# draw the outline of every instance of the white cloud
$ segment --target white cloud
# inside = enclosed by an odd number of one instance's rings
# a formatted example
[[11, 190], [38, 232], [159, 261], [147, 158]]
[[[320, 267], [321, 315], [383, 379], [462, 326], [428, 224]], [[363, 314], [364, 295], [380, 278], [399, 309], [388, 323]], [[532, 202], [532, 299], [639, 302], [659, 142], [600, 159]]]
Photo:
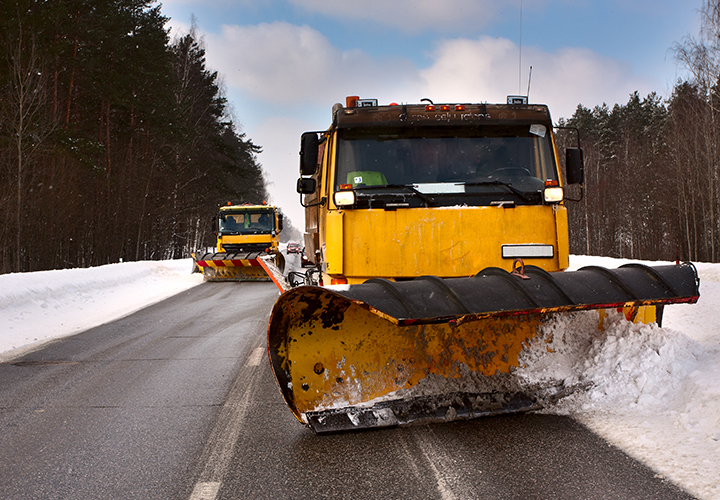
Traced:
[[362, 22], [366, 24], [389, 25], [405, 33], [416, 33], [424, 31], [440, 31], [451, 30], [455, 32], [483, 27], [496, 18], [501, 10], [508, 4], [515, 6], [519, 1], [499, 2], [492, 0], [367, 0], [360, 2], [354, 0], [288, 0], [293, 4], [310, 11], [333, 17], [345, 22]]
[[296, 182], [299, 175], [299, 157], [300, 137], [303, 132], [316, 129], [314, 125], [309, 122], [299, 119], [284, 117], [272, 117], [265, 120], [252, 130], [252, 141], [262, 146], [263, 151], [259, 156], [259, 160], [262, 165], [269, 183], [268, 190], [271, 196], [270, 203], [280, 207], [287, 216], [291, 219], [294, 226], [304, 232], [304, 211], [299, 202], [301, 197], [296, 191]]
[[579, 103], [589, 108], [602, 103], [626, 103], [631, 92], [638, 90], [642, 94], [654, 90], [650, 82], [634, 74], [630, 66], [600, 55], [588, 49], [576, 48], [566, 48], [552, 53], [543, 51], [535, 47], [524, 47], [522, 55], [522, 77], [519, 77], [520, 63], [518, 46], [513, 42], [500, 38], [483, 37], [474, 40], [462, 39], [447, 40], [440, 42], [432, 54], [433, 64], [420, 72], [423, 79], [428, 96], [436, 102], [505, 102], [506, 96], [519, 93], [524, 95], [527, 91], [529, 66], [533, 67], [529, 101], [549, 104], [554, 119], [571, 116]]
[[312, 102], [325, 105], [344, 100], [344, 96], [358, 94], [367, 96], [382, 97], [377, 94], [389, 88], [406, 88], [417, 81], [417, 71], [409, 61], [401, 59], [375, 60], [360, 50], [342, 51], [334, 47], [324, 35], [307, 26], [297, 26], [282, 22], [249, 26], [223, 26], [221, 35], [209, 34], [204, 37], [208, 47], [207, 56], [210, 66], [222, 73], [227, 84], [254, 98], [273, 103], [287, 104]]
[[[637, 89], [642, 94], [655, 88], [634, 74], [631, 67], [587, 49], [567, 48], [554, 52], [547, 52], [535, 47], [523, 47], [523, 77], [519, 78], [518, 46], [508, 39], [485, 37], [474, 39], [449, 39], [441, 41], [429, 55], [431, 66], [421, 70], [408, 60], [378, 60], [361, 51], [341, 51], [319, 32], [309, 27], [276, 22], [254, 26], [225, 26], [221, 34], [206, 34], [208, 66], [220, 72], [231, 93], [241, 95], [243, 100], [263, 103], [252, 108], [254, 124], [245, 130], [253, 142], [264, 147], [259, 159], [267, 175], [272, 203], [280, 205], [298, 227], [303, 228], [304, 213], [295, 190], [298, 168], [299, 137], [303, 131], [323, 129], [330, 124], [330, 108], [334, 102], [342, 102], [347, 94], [378, 98], [381, 103], [398, 102], [419, 102], [420, 97], [428, 97], [437, 102], [504, 102], [507, 94], [526, 93], [528, 66], [533, 65], [531, 101], [549, 104], [553, 118], [570, 117], [579, 103], [589, 107], [604, 103], [626, 103], [630, 93]], [[323, 116], [318, 124], [317, 115], [311, 116], [313, 108], [320, 110]]]
[[[242, 93], [246, 98], [286, 106], [309, 104], [330, 108], [334, 102], [343, 102], [346, 94], [377, 98], [382, 102], [416, 102], [422, 97], [428, 97], [437, 102], [504, 102], [508, 94], [526, 94], [529, 66], [533, 67], [530, 95], [531, 101], [549, 104], [554, 118], [570, 117], [579, 103], [591, 107], [604, 103], [626, 103], [630, 93], [637, 90], [642, 94], [658, 89], [656, 83], [635, 75], [630, 66], [583, 48], [566, 48], [553, 52], [546, 52], [536, 47], [524, 47], [520, 64], [517, 44], [510, 40], [483, 36], [477, 39], [456, 38], [441, 41], [429, 56], [433, 63], [425, 69], [418, 69], [411, 61], [404, 59], [375, 59], [360, 50], [340, 51], [320, 32], [307, 26], [296, 26], [281, 21], [253, 26], [224, 26], [221, 34], [206, 34], [208, 65], [222, 74], [226, 85]], [[522, 77], [518, 75], [522, 63]]]

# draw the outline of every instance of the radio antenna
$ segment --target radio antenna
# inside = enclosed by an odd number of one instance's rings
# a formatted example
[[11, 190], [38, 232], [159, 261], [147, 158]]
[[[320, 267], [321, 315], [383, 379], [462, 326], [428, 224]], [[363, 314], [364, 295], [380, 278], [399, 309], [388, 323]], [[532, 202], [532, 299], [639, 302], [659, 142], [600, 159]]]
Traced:
[[522, 16], [523, 4], [522, 0], [520, 0], [520, 16], [519, 39], [519, 64], [518, 87], [518, 94], [521, 94], [522, 64]]
[[528, 82], [527, 93], [528, 101], [529, 103], [529, 94], [531, 81], [532, 71], [532, 64], [529, 69], [529, 73]]

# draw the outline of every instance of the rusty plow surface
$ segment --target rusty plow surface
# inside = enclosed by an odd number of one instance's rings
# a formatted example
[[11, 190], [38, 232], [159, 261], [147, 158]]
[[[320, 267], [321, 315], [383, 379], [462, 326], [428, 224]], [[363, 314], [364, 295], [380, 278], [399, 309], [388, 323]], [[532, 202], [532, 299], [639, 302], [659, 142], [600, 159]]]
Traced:
[[602, 268], [588, 268], [573, 272], [551, 274], [531, 266], [524, 267], [529, 280], [521, 279], [497, 268], [488, 268], [472, 278], [439, 279], [431, 276], [398, 283], [378, 279], [339, 289], [306, 286], [292, 289], [281, 296], [273, 310], [268, 331], [268, 344], [274, 375], [286, 402], [297, 418], [319, 433], [404, 424], [420, 420], [448, 420], [532, 409], [540, 405], [537, 394], [523, 390], [511, 375], [522, 350], [537, 336], [542, 324], [557, 314], [587, 309], [634, 308], [697, 301], [699, 281], [693, 265], [655, 267], [633, 265], [612, 271]]

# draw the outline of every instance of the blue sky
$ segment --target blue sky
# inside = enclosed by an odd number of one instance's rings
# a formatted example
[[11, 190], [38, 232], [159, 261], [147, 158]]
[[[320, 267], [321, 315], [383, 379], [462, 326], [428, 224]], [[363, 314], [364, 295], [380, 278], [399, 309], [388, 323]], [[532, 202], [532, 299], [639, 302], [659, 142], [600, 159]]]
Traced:
[[188, 32], [193, 15], [207, 52], [208, 67], [219, 72], [238, 127], [264, 149], [259, 158], [266, 173], [272, 203], [279, 205], [301, 230], [304, 216], [294, 186], [297, 177], [299, 138], [302, 131], [327, 129], [332, 105], [350, 95], [378, 98], [381, 103], [398, 102], [416, 103], [425, 96], [437, 102], [503, 102], [508, 94], [527, 93], [529, 66], [533, 66], [529, 100], [549, 105], [554, 119], [571, 116], [577, 105], [625, 104], [635, 90], [644, 96], [653, 91], [668, 97], [676, 80], [684, 75], [670, 49], [686, 35], [698, 35], [701, 0], [508, 0], [163, 0], [161, 12], [170, 19], [171, 34]]

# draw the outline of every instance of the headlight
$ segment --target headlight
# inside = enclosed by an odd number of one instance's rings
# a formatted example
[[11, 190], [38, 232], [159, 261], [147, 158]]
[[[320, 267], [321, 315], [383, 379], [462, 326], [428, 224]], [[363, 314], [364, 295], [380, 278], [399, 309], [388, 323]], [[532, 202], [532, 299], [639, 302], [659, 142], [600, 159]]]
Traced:
[[546, 203], [554, 203], [563, 201], [564, 196], [563, 187], [546, 187], [544, 191], [544, 199]]
[[354, 191], [339, 191], [334, 194], [335, 205], [339, 207], [344, 206], [349, 206], [355, 204], [355, 195]]

